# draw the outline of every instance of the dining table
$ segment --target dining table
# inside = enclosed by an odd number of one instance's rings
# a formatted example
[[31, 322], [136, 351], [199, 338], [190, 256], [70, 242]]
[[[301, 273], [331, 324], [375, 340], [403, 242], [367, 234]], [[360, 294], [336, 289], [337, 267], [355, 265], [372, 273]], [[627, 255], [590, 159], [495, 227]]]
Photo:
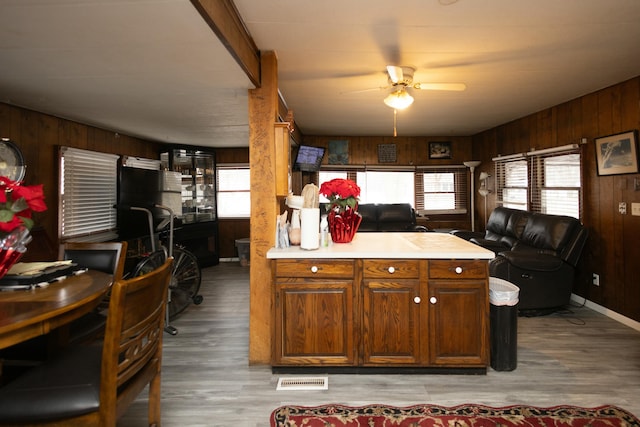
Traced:
[[70, 275], [43, 286], [38, 286], [27, 289], [10, 290], [0, 291], [0, 350], [38, 336], [45, 335], [67, 324], [94, 309], [103, 299], [112, 284], [112, 275], [98, 271], [88, 270], [80, 274]]

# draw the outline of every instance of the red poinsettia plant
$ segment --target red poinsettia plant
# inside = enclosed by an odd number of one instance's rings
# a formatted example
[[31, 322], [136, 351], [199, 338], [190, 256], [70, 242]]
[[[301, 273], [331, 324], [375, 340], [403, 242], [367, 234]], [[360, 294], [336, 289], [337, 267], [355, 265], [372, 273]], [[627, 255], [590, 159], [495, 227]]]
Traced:
[[345, 211], [348, 207], [356, 211], [358, 204], [358, 199], [360, 195], [360, 188], [353, 180], [338, 178], [336, 178], [329, 181], [322, 183], [320, 187], [319, 193], [326, 197], [330, 202], [329, 210], [334, 210]]
[[32, 228], [34, 224], [32, 217], [33, 212], [44, 212], [47, 208], [44, 200], [43, 185], [41, 184], [29, 186], [23, 185], [21, 181], [14, 181], [6, 177], [0, 176], [0, 234], [4, 234], [9, 233], [21, 227], [28, 229]]

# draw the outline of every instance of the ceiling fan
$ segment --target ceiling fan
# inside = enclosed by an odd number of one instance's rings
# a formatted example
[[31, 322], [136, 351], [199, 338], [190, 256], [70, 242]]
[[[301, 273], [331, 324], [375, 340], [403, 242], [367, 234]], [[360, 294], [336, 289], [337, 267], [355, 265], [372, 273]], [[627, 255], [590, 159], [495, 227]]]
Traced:
[[456, 91], [465, 91], [466, 85], [462, 83], [431, 83], [413, 82], [413, 78], [415, 70], [413, 67], [388, 65], [387, 68], [388, 79], [390, 86], [384, 88], [392, 87], [389, 95], [384, 99], [384, 103], [388, 106], [397, 110], [406, 108], [413, 103], [413, 98], [407, 90], [409, 88], [419, 90], [433, 90]]

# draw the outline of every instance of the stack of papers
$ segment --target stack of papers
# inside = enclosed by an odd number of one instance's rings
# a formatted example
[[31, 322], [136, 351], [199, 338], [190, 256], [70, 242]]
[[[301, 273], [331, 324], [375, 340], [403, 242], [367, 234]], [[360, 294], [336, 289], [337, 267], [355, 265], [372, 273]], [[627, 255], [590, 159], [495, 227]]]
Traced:
[[10, 276], [23, 276], [21, 277], [40, 275], [53, 269], [57, 269], [60, 267], [72, 266], [72, 260], [64, 260], [66, 261], [42, 262], [30, 262], [26, 263], [20, 262], [13, 265], [6, 274]]
[[69, 260], [67, 261], [20, 263], [15, 264], [7, 273], [4, 277], [0, 278], [0, 291], [24, 289], [30, 289], [47, 286], [51, 283], [63, 280], [69, 275], [77, 275], [88, 271], [80, 267]]

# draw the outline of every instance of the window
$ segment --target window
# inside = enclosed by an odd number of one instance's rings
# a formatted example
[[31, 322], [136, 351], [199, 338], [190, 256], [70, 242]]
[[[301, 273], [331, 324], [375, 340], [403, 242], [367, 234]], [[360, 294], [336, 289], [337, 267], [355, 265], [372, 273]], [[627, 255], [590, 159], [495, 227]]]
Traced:
[[113, 207], [117, 201], [117, 163], [119, 156], [115, 155], [84, 150], [66, 147], [62, 147], [60, 159], [61, 180], [60, 185], [60, 205], [61, 209], [60, 226], [62, 240], [89, 241], [105, 241], [117, 238], [116, 227], [117, 212]]
[[515, 157], [509, 157], [494, 159], [497, 190], [497, 199], [505, 207], [524, 210], [528, 210], [528, 169], [526, 159], [520, 154]]
[[[319, 178], [320, 185], [335, 178], [350, 179], [356, 182], [360, 187], [361, 191], [359, 203], [409, 203], [414, 205], [414, 172], [400, 171], [319, 171]], [[321, 195], [320, 198], [320, 203], [325, 203], [329, 201]]]
[[251, 211], [250, 186], [250, 170], [248, 165], [228, 165], [222, 164], [217, 166], [217, 210], [219, 218], [249, 218]]
[[580, 219], [580, 193], [581, 181], [580, 154], [576, 153], [569, 154], [553, 154], [530, 157], [531, 207], [533, 211], [549, 214], [571, 216]]
[[[468, 170], [462, 166], [420, 168], [416, 171], [383, 171], [379, 170], [367, 171], [319, 171], [319, 184], [335, 178], [348, 178], [354, 180], [361, 188], [360, 203], [409, 203], [419, 211], [433, 213], [463, 213], [467, 212]], [[325, 203], [328, 201], [320, 195], [320, 203]]]
[[507, 207], [549, 214], [572, 216], [579, 219], [581, 214], [581, 156], [579, 148], [574, 145], [545, 150], [533, 151], [525, 154], [494, 159], [496, 170], [496, 183], [498, 202]]
[[414, 206], [415, 197], [414, 194], [414, 171], [409, 172], [403, 171], [399, 172], [395, 171], [366, 171], [362, 172], [357, 172], [357, 183], [361, 188], [361, 194], [360, 199], [361, 203], [409, 203]]
[[436, 168], [421, 168], [416, 174], [416, 208], [418, 211], [431, 213], [465, 213], [467, 210], [467, 176], [468, 172], [465, 167], [438, 167]]

